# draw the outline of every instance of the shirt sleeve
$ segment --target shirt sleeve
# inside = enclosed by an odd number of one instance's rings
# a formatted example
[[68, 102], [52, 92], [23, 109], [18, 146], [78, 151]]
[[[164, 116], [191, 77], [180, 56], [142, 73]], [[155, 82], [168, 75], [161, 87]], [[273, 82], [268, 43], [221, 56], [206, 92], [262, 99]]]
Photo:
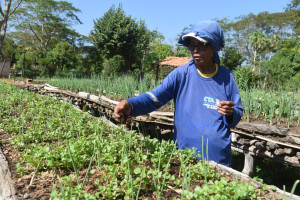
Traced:
[[230, 83], [231, 101], [233, 101], [235, 105], [232, 117], [229, 118], [225, 116], [223, 116], [225, 124], [230, 128], [234, 128], [239, 122], [241, 119], [243, 111], [243, 108], [239, 91], [236, 83], [234, 79], [234, 77], [232, 73], [230, 73]]
[[177, 70], [173, 70], [162, 82], [158, 87], [151, 91], [142, 94], [136, 97], [131, 98], [127, 99], [130, 104], [132, 108], [131, 116], [134, 116], [143, 115], [158, 109], [169, 101], [174, 98], [176, 90], [176, 84]]

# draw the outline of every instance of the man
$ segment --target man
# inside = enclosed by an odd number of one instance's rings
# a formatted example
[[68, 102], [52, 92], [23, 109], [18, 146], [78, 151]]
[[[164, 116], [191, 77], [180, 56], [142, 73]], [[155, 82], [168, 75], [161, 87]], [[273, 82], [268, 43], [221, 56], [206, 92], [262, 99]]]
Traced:
[[[221, 66], [219, 57], [217, 51], [224, 47], [224, 38], [222, 29], [217, 22], [211, 21], [203, 21], [193, 26], [186, 32], [180, 36], [178, 43], [189, 48], [193, 57], [188, 63], [173, 70], [162, 82], [157, 88], [152, 91], [142, 94], [136, 97], [121, 101], [116, 107], [114, 111], [114, 115], [117, 121], [124, 123], [125, 116], [136, 116], [148, 113], [157, 109], [173, 98], [175, 103], [174, 120], [174, 139], [180, 149], [191, 148], [197, 148], [198, 154], [204, 155], [206, 159], [213, 160], [223, 165], [230, 166], [231, 162], [231, 137], [230, 128], [235, 127], [240, 120], [242, 115], [242, 106], [239, 92], [232, 73], [227, 69]], [[200, 152], [203, 150], [207, 148], [209, 152]]]

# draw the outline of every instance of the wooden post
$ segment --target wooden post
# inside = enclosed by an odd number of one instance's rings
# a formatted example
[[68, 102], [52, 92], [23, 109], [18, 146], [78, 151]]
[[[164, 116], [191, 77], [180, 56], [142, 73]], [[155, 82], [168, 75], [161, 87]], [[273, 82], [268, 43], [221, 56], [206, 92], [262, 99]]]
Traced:
[[23, 79], [25, 72], [25, 50], [23, 56], [22, 70], [22, 75], [21, 75]]
[[159, 66], [159, 64], [157, 64], [156, 67], [156, 77], [155, 82], [157, 85], [158, 80]]
[[143, 53], [142, 65], [140, 75], [141, 80], [145, 79], [144, 78], [144, 62], [146, 53], [145, 49]]
[[250, 152], [246, 153], [244, 153], [245, 157], [244, 164], [244, 169], [243, 167], [242, 173], [246, 174], [251, 177], [255, 176], [254, 175], [255, 170], [254, 167], [254, 158], [251, 154], [250, 156]]
[[2, 73], [5, 66], [6, 59], [5, 61], [4, 59], [3, 63], [0, 75], [0, 77], [2, 77]]
[[14, 182], [11, 177], [11, 173], [10, 169], [8, 165], [8, 161], [7, 161], [5, 156], [0, 147], [0, 193], [0, 199], [11, 200], [17, 200], [16, 190], [15, 190], [14, 186]]

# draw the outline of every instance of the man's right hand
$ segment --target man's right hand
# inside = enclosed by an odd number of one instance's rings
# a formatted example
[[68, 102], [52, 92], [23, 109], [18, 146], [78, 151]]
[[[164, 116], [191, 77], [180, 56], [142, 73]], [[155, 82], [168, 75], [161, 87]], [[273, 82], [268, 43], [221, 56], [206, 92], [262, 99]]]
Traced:
[[130, 115], [132, 109], [131, 106], [127, 100], [123, 100], [118, 104], [117, 105], [114, 110], [114, 117], [116, 121], [124, 124], [130, 123], [128, 119], [128, 118]]

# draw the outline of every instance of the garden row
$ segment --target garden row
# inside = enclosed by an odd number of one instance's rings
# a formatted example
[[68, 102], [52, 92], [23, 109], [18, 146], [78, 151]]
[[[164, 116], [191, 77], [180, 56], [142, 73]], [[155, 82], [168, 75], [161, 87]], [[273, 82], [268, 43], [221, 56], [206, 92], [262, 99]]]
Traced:
[[[176, 144], [170, 141], [160, 141], [146, 137], [142, 137], [134, 131], [125, 131], [120, 127], [112, 128], [97, 118], [85, 115], [73, 108], [71, 104], [59, 101], [49, 97], [39, 95], [23, 90], [17, 90], [8, 84], [0, 83], [0, 102], [0, 120], [1, 138], [5, 135], [10, 139], [1, 140], [2, 146], [11, 146], [16, 150], [19, 161], [16, 167], [15, 179], [21, 182], [26, 175], [31, 177], [29, 185], [36, 187], [17, 188], [19, 198], [25, 197], [32, 199], [49, 199], [49, 195], [53, 199], [147, 199], [166, 199], [170, 198], [179, 199], [255, 199], [275, 195], [269, 190], [259, 189], [248, 182], [241, 182], [238, 178], [221, 176], [216, 170], [210, 167], [207, 161], [198, 162], [193, 157], [194, 150], [176, 150]], [[44, 189], [49, 191], [38, 196], [37, 191], [44, 188], [35, 181], [47, 178], [51, 180], [48, 187]]]
[[[251, 123], [240, 122], [237, 127], [230, 130], [234, 133], [232, 139], [232, 145], [236, 151], [247, 153], [249, 152], [253, 155], [265, 158], [270, 158], [281, 162], [285, 162], [293, 166], [300, 167], [300, 135], [299, 128], [297, 127], [290, 128], [280, 127], [274, 125]], [[44, 87], [39, 89], [37, 85], [30, 85], [26, 87], [27, 89], [51, 96], [58, 99], [71, 102], [74, 105], [81, 109], [90, 113], [95, 116], [103, 115], [112, 121], [114, 121], [112, 114], [114, 108], [118, 102], [109, 99], [104, 96], [99, 97], [85, 92], [74, 93], [66, 91], [60, 90], [57, 88], [46, 84]], [[149, 115], [140, 116], [132, 118], [131, 127], [137, 130], [143, 130], [144, 134], [149, 134], [154, 137], [164, 139], [173, 139], [173, 121], [174, 123], [173, 112], [159, 112], [155, 111], [150, 113]]]
[[[240, 91], [244, 109], [244, 117], [248, 122], [252, 119], [262, 118], [271, 124], [277, 123], [278, 124], [283, 123], [289, 127], [292, 120], [297, 121], [298, 125], [300, 121], [300, 94], [297, 92], [293, 92], [286, 89], [279, 89], [276, 91], [270, 91], [255, 89], [247, 91]], [[154, 89], [157, 84], [156, 84], [154, 80], [145, 79], [141, 80], [137, 80], [130, 76], [118, 77], [110, 77], [98, 76], [90, 79], [60, 78], [62, 79], [48, 79], [47, 82], [64, 90], [77, 91], [83, 91], [98, 95], [103, 94], [114, 99], [121, 99], [134, 96]], [[173, 104], [171, 101], [171, 108]], [[283, 122], [282, 119], [286, 119]]]

